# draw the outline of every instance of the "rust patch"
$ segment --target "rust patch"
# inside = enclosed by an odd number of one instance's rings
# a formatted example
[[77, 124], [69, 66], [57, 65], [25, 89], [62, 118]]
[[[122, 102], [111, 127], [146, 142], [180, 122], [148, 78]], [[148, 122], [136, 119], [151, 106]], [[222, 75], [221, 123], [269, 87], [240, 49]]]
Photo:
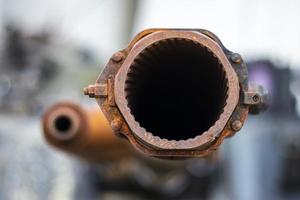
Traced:
[[[212, 33], [206, 30], [200, 29], [147, 29], [136, 36], [131, 42], [128, 47], [114, 54], [97, 80], [95, 84], [107, 84], [107, 96], [95, 96], [100, 107], [116, 133], [124, 135], [130, 142], [134, 146], [139, 150], [151, 156], [166, 158], [178, 157], [182, 158], [207, 156], [217, 149], [222, 142], [224, 138], [234, 135], [235, 132], [241, 129], [247, 117], [250, 105], [245, 98], [245, 94], [249, 94], [253, 92], [251, 88], [248, 91], [248, 77], [247, 68], [240, 55], [232, 52], [225, 48], [218, 38]], [[126, 82], [135, 81], [130, 87], [136, 86], [137, 82], [144, 80], [149, 72], [131, 73], [133, 66], [135, 71], [144, 70], [142, 67], [136, 67], [135, 63], [144, 63], [138, 65], [147, 65], [151, 67], [159, 65], [160, 57], [171, 52], [177, 48], [181, 49], [181, 52], [191, 52], [196, 57], [202, 57], [211, 56], [215, 57], [207, 62], [208, 65], [212, 64], [213, 60], [217, 60], [219, 68], [215, 69], [205, 68], [205, 71], [210, 70], [212, 74], [217, 73], [222, 75], [215, 75], [213, 81], [208, 79], [208, 83], [212, 84], [220, 82], [219, 89], [223, 92], [224, 104], [213, 109], [221, 110], [214, 122], [204, 131], [199, 133], [195, 136], [185, 139], [167, 139], [147, 130], [150, 127], [145, 127], [145, 121], [142, 126], [139, 121], [141, 117], [134, 116], [129, 104], [140, 104], [136, 101], [129, 102], [128, 97], [134, 90], [126, 91]], [[189, 106], [192, 105], [193, 99], [192, 95], [199, 96], [201, 91], [196, 91], [191, 92], [191, 97], [186, 99], [186, 103], [179, 105], [188, 111], [184, 113], [192, 113], [194, 108]], [[180, 86], [186, 84], [183, 82], [178, 82], [178, 91], [176, 91], [178, 98], [184, 98], [187, 93]], [[160, 97], [156, 91], [150, 91], [149, 102]], [[201, 81], [191, 75], [194, 81], [190, 86]], [[181, 73], [170, 70], [170, 76], [174, 73]], [[191, 114], [192, 120], [195, 120], [196, 115]], [[262, 96], [258, 96], [257, 101], [260, 102]], [[140, 76], [145, 75], [135, 80], [134, 76]], [[199, 50], [198, 55], [192, 48]], [[186, 53], [186, 60], [190, 53]], [[189, 60], [184, 62], [189, 65]], [[218, 99], [217, 96], [210, 99]], [[207, 104], [210, 101], [202, 101]], [[132, 77], [128, 78], [130, 72]], [[206, 119], [203, 115], [201, 119]], [[176, 42], [177, 47], [173, 46]], [[211, 93], [205, 92], [206, 95]], [[252, 100], [256, 100], [255, 96]], [[177, 57], [172, 57], [176, 60]], [[205, 50], [198, 49], [205, 48]]]

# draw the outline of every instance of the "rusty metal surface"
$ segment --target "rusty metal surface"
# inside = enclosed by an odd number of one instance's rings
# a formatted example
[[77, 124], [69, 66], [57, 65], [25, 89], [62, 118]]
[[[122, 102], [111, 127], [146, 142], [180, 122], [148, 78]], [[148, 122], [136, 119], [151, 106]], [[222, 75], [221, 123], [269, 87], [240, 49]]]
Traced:
[[244, 103], [250, 106], [249, 108], [249, 112], [252, 114], [258, 114], [263, 111], [265, 111], [268, 107], [269, 103], [269, 99], [268, 92], [260, 85], [256, 85], [255, 83], [251, 83], [250, 82], [248, 91], [244, 93]]
[[[102, 110], [116, 134], [125, 136], [137, 149], [147, 154], [152, 156], [168, 158], [183, 157], [193, 157], [206, 156], [212, 153], [222, 143], [223, 139], [234, 134], [241, 129], [248, 115], [250, 104], [242, 98], [248, 93], [248, 75], [247, 68], [240, 55], [236, 53], [231, 52], [223, 46], [219, 39], [212, 33], [206, 30], [200, 29], [147, 29], [136, 36], [132, 41], [127, 48], [120, 51], [114, 54], [99, 77], [95, 84], [85, 89], [85, 93], [92, 97], [95, 97]], [[220, 69], [215, 69], [223, 75], [216, 78], [215, 82], [221, 82], [225, 100], [224, 106], [219, 109], [220, 113], [214, 123], [206, 130], [188, 139], [167, 139], [150, 132], [136, 120], [128, 101], [128, 91], [126, 91], [126, 81], [131, 81], [129, 75], [136, 60], [142, 57], [149, 57], [144, 51], [151, 51], [152, 54], [158, 57], [162, 56], [160, 52], [161, 48], [172, 49], [164, 44], [170, 45], [177, 42], [180, 48], [188, 50], [188, 46], [193, 46], [193, 48], [202, 48], [201, 52], [212, 55]], [[194, 108], [189, 106], [189, 99], [187, 99], [184, 108], [192, 112]], [[155, 94], [156, 91], [148, 91], [154, 94], [152, 98], [161, 98]], [[199, 95], [201, 91], [193, 91], [192, 94]], [[170, 70], [169, 76], [173, 76], [174, 71]], [[95, 91], [101, 91], [106, 91], [96, 95]], [[262, 93], [257, 92], [259, 98]], [[204, 56], [204, 54], [199, 54], [198, 57]], [[206, 116], [200, 116], [203, 120]], [[202, 82], [197, 79], [193, 81]], [[255, 103], [257, 106], [260, 102]], [[199, 124], [202, 123], [199, 119]], [[182, 135], [187, 134], [183, 132]], [[100, 88], [106, 88], [105, 90]]]
[[[208, 37], [202, 34], [188, 31], [158, 31], [144, 38], [136, 43], [127, 56], [122, 66], [115, 79], [115, 96], [118, 107], [133, 133], [141, 140], [154, 147], [160, 149], [190, 149], [199, 148], [213, 142], [218, 137], [232, 113], [237, 104], [239, 96], [239, 88], [238, 79], [235, 73], [225, 55], [216, 43]], [[199, 136], [185, 140], [176, 141], [174, 140], [168, 140], [156, 136], [142, 128], [131, 113], [125, 95], [125, 83], [129, 69], [137, 56], [147, 47], [161, 40], [170, 39], [175, 39], [173, 38], [187, 39], [203, 45], [212, 51], [222, 64], [227, 75], [228, 85], [228, 96], [226, 100], [226, 105], [223, 112], [219, 117], [219, 120], [204, 133], [199, 133]], [[194, 108], [186, 108], [190, 110]]]
[[[84, 159], [97, 162], [101, 162], [114, 161], [130, 157], [134, 155], [134, 151], [130, 145], [126, 141], [116, 137], [113, 132], [101, 111], [97, 108], [85, 108], [77, 104], [69, 102], [61, 102], [54, 105], [47, 110], [43, 117], [43, 132], [47, 142], [53, 146], [68, 153], [70, 153], [81, 157]], [[70, 120], [68, 121], [62, 121], [69, 124], [62, 126], [56, 123], [61, 119]]]

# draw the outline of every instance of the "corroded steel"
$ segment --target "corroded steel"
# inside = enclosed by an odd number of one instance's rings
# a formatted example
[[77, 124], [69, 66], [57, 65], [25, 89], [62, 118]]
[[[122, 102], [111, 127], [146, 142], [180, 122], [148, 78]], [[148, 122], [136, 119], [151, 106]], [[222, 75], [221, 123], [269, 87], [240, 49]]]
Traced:
[[[147, 29], [136, 36], [127, 48], [115, 53], [107, 64], [94, 86], [105, 85], [107, 95], [90, 95], [87, 91], [86, 94], [95, 98], [116, 134], [125, 136], [138, 150], [152, 156], [168, 158], [181, 157], [197, 157], [210, 155], [221, 144], [224, 138], [231, 136], [242, 128], [248, 114], [250, 107], [261, 108], [264, 93], [252, 88], [248, 90], [248, 77], [247, 68], [241, 56], [226, 49], [217, 37], [209, 31], [200, 29]], [[256, 102], [245, 101], [245, 97], [249, 96], [250, 92], [255, 92]]]
[[97, 162], [116, 161], [120, 159], [131, 157], [135, 154], [131, 146], [124, 140], [117, 138], [113, 135], [113, 132], [104, 116], [100, 110], [96, 108], [93, 109], [89, 108], [85, 108], [77, 104], [69, 102], [60, 102], [50, 107], [44, 114], [42, 123], [44, 136], [49, 144], [61, 150], [81, 157], [84, 159]]

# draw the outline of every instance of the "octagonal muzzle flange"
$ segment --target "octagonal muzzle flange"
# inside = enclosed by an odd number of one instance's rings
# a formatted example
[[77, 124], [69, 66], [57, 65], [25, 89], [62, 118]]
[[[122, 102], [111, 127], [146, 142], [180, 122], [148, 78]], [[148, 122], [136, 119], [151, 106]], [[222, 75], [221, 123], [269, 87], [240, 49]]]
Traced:
[[246, 66], [239, 54], [231, 52], [225, 48], [217, 37], [209, 31], [200, 29], [147, 29], [136, 36], [126, 49], [121, 50], [112, 56], [94, 85], [85, 88], [85, 94], [95, 98], [116, 134], [126, 138], [139, 150], [151, 156], [168, 158], [181, 157], [180, 158], [206, 156], [215, 150], [220, 145], [224, 138], [232, 135], [241, 129], [248, 114], [249, 108], [260, 103], [249, 102], [249, 95], [253, 95], [253, 89], [249, 94], [248, 87], [248, 76]]

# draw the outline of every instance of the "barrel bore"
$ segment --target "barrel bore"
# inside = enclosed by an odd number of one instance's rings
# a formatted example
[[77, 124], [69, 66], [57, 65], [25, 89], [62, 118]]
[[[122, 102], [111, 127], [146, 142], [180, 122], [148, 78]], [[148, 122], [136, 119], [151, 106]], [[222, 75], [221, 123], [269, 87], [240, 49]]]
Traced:
[[77, 134], [81, 125], [80, 114], [70, 106], [64, 106], [66, 107], [61, 106], [57, 106], [52, 109], [47, 116], [47, 120], [45, 120], [45, 127], [47, 127], [48, 133], [54, 138], [58, 141], [65, 141], [73, 139]]
[[63, 116], [58, 116], [55, 120], [55, 125], [54, 125], [57, 131], [61, 133], [62, 134], [63, 134], [69, 131], [72, 126], [73, 121], [72, 120], [69, 116], [61, 115]]
[[228, 95], [228, 81], [223, 66], [214, 53], [204, 46], [192, 40], [179, 38], [166, 39], [161, 40], [145, 48], [133, 61], [128, 71], [125, 86], [126, 97], [129, 109], [134, 118], [141, 126], [154, 135], [164, 139], [173, 140], [184, 140], [196, 137], [206, 131], [216, 123], [224, 109]]

